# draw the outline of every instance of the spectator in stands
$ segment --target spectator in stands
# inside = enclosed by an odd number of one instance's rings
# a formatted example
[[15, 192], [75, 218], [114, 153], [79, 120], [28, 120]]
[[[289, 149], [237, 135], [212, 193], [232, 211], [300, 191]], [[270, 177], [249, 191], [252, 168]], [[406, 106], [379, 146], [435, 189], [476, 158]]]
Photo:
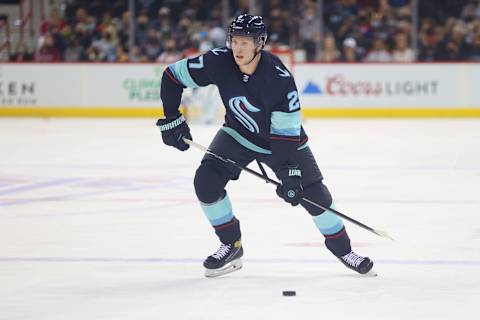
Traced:
[[289, 27], [284, 18], [280, 9], [275, 9], [270, 13], [269, 26], [269, 34], [272, 40], [278, 43], [278, 45], [288, 46], [290, 43], [290, 31]]
[[154, 20], [150, 23], [150, 26], [159, 32], [162, 39], [167, 39], [165, 38], [171, 37], [172, 33], [175, 31], [171, 15], [171, 10], [167, 7], [161, 7], [158, 12], [158, 18]]
[[199, 41], [198, 48], [200, 53], [205, 53], [214, 48], [213, 44], [208, 35], [207, 31], [205, 31], [201, 30], [203, 31], [198, 32], [198, 37]]
[[182, 59], [182, 54], [180, 53], [179, 52], [174, 39], [170, 39], [165, 42], [165, 51], [161, 53], [157, 60], [157, 62], [165, 64], [170, 64]]
[[85, 9], [86, 8], [80, 7], [75, 11], [75, 15], [73, 24], [75, 25], [80, 23], [87, 24], [88, 14], [87, 10]]
[[[468, 46], [465, 40], [465, 27], [461, 23], [455, 22], [451, 30], [443, 39], [439, 44], [436, 51], [435, 57], [437, 61], [463, 61], [467, 59], [468, 55]], [[448, 24], [446, 28], [449, 28]]]
[[[478, 59], [478, 35], [480, 31], [480, 0], [432, 1], [419, 1], [421, 25], [419, 31], [418, 54], [411, 50], [408, 36], [412, 29], [412, 13], [411, 0], [324, 0], [323, 25], [325, 36], [320, 35], [321, 21], [317, 16], [317, 2], [313, 0], [256, 0], [262, 15], [270, 22], [268, 45], [272, 48], [305, 50], [306, 61], [357, 61], [365, 56], [364, 61], [386, 62], [391, 61], [415, 61], [415, 55], [421, 61], [461, 61]], [[211, 0], [136, 0], [135, 37], [135, 48], [129, 48], [129, 14], [126, 0], [67, 0], [65, 10], [60, 7], [52, 9], [47, 20], [41, 22], [41, 34], [53, 38], [53, 46], [44, 45], [36, 51], [35, 57], [43, 60], [76, 61], [125, 61], [127, 54], [134, 61], [156, 60], [160, 56], [168, 60], [184, 51], [191, 53], [225, 44], [225, 29], [222, 23], [222, 2]], [[230, 13], [250, 11], [250, 0], [229, 0]], [[11, 59], [21, 61], [29, 58], [22, 45], [13, 49], [19, 54], [12, 54]], [[170, 39], [175, 41], [175, 52], [163, 52], [163, 48]], [[110, 30], [111, 40], [106, 39], [105, 31]], [[152, 28], [157, 33], [156, 38], [152, 37]], [[323, 46], [322, 53], [316, 50]], [[364, 55], [368, 47], [369, 53]], [[392, 54], [388, 48], [393, 48]]]
[[357, 43], [355, 39], [351, 37], [347, 38], [343, 41], [343, 52], [340, 61], [345, 62], [358, 62], [362, 60], [361, 53], [361, 52], [357, 47]]
[[100, 54], [100, 52], [98, 48], [91, 46], [90, 46], [83, 51], [80, 56], [80, 61], [85, 62], [104, 62], [103, 58]]
[[306, 54], [306, 61], [309, 62], [315, 61], [317, 54], [317, 43], [321, 40], [320, 27], [320, 21], [316, 15], [315, 8], [310, 6], [306, 8], [302, 17], [299, 22], [299, 35], [301, 44]]
[[435, 22], [430, 18], [424, 18], [422, 20], [419, 32], [419, 47], [418, 60], [428, 62], [434, 61], [435, 49], [439, 41], [438, 35], [435, 31]]
[[147, 37], [145, 42], [143, 46], [143, 50], [145, 55], [149, 61], [153, 62], [157, 59], [160, 54], [162, 50], [162, 48], [159, 37], [158, 33], [155, 29], [151, 28], [148, 31]]
[[398, 33], [395, 37], [395, 44], [392, 55], [392, 61], [397, 62], [411, 62], [415, 61], [415, 54], [413, 50], [409, 47], [407, 34], [403, 33]]
[[348, 24], [353, 22], [358, 11], [358, 7], [355, 0], [339, 0], [337, 1], [333, 1], [326, 3], [324, 13], [324, 20], [326, 24], [326, 28], [333, 33], [335, 37], [338, 37], [338, 33], [340, 29], [345, 29], [341, 27], [346, 23]]
[[339, 61], [340, 59], [340, 52], [337, 48], [336, 44], [335, 39], [332, 34], [327, 34], [324, 38], [322, 51], [321, 52], [320, 57], [320, 61], [325, 62], [332, 62]]
[[34, 55], [32, 51], [26, 47], [24, 43], [18, 42], [16, 48], [15, 53], [10, 56], [10, 61], [15, 62], [29, 62], [34, 60]]
[[[166, 32], [162, 33], [161, 36], [164, 42], [171, 38], [175, 39], [176, 41], [177, 48], [186, 48], [195, 45], [197, 50], [201, 40], [199, 36], [203, 36], [206, 34], [207, 26], [202, 25], [200, 21], [196, 21], [193, 16], [194, 16], [194, 10], [187, 10], [183, 12], [178, 23], [176, 27], [172, 28], [172, 31], [168, 33]], [[193, 39], [194, 44], [190, 43]], [[199, 33], [202, 32], [202, 35]]]
[[148, 60], [148, 59], [142, 52], [139, 46], [133, 46], [133, 47], [131, 50], [129, 57], [129, 61], [138, 63], [141, 62], [147, 62]]
[[208, 37], [212, 43], [213, 47], [220, 47], [225, 46], [226, 40], [226, 33], [225, 28], [223, 28], [217, 25], [218, 26], [213, 27], [208, 33]]
[[98, 34], [102, 34], [107, 28], [111, 26], [113, 22], [112, 19], [112, 15], [110, 11], [107, 11], [103, 13], [102, 18], [100, 23], [96, 25], [95, 30], [96, 33]]
[[117, 25], [117, 34], [119, 45], [124, 47], [128, 46], [130, 27], [130, 12], [128, 11], [124, 11], [126, 12], [123, 12], [119, 21]]
[[97, 40], [92, 43], [92, 47], [97, 50], [101, 61], [112, 62], [116, 61], [117, 57], [117, 42], [115, 29], [111, 24], [103, 30], [101, 39]]
[[117, 49], [117, 61], [121, 63], [128, 62], [130, 61], [129, 55], [128, 54], [123, 46], [119, 45]]
[[61, 12], [58, 8], [53, 8], [51, 11], [49, 19], [43, 21], [40, 26], [40, 31], [42, 35], [46, 34], [47, 33], [54, 33], [61, 32], [62, 30], [66, 25], [66, 24], [62, 17]]
[[[149, 19], [147, 12], [143, 11], [139, 14], [139, 15], [136, 20], [135, 33], [135, 44], [139, 46], [141, 46], [146, 43], [147, 37], [148, 37]], [[154, 28], [155, 30], [155, 27], [151, 27]]]
[[65, 54], [65, 61], [68, 62], [75, 62], [80, 60], [81, 56], [85, 49], [83, 44], [81, 38], [76, 36], [77, 35], [73, 35], [70, 37], [70, 41], [67, 46]]
[[38, 50], [35, 56], [35, 61], [40, 62], [58, 62], [62, 61], [60, 54], [60, 51], [54, 45], [54, 40], [51, 34], [46, 34], [42, 41]]
[[365, 62], [388, 62], [392, 61], [392, 57], [390, 52], [387, 49], [384, 39], [380, 37], [378, 37], [374, 40], [372, 49], [367, 53], [364, 59]]
[[471, 49], [469, 50], [468, 59], [468, 60], [476, 62], [480, 62], [480, 32], [478, 32], [474, 37], [472, 43]]

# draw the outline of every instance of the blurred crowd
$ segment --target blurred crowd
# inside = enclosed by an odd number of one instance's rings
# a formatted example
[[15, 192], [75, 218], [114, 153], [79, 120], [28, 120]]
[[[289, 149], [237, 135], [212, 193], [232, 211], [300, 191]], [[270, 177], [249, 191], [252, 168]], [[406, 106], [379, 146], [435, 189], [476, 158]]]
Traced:
[[[480, 61], [480, 0], [423, 0], [419, 1], [418, 19], [414, 19], [414, 12], [409, 0], [324, 0], [322, 9], [314, 0], [258, 0], [259, 10], [265, 19], [269, 35], [268, 49], [293, 49], [297, 61], [347, 62]], [[222, 20], [222, 1], [204, 0], [136, 0], [135, 20], [135, 34], [133, 46], [129, 44], [130, 14], [127, 0], [66, 0], [64, 8], [54, 8], [41, 25], [41, 36], [35, 49], [18, 43], [10, 61], [69, 62], [149, 62], [169, 63], [225, 45], [226, 29]], [[249, 0], [229, 0], [228, 18], [250, 11]], [[413, 30], [417, 31], [418, 41], [412, 41]], [[324, 12], [322, 17], [317, 12]]]

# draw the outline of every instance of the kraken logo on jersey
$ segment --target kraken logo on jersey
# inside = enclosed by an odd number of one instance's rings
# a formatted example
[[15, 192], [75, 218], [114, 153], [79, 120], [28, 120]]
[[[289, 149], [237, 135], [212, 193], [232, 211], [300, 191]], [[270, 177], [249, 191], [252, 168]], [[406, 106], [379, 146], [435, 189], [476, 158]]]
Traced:
[[259, 129], [258, 125], [245, 111], [254, 112], [259, 112], [260, 110], [249, 102], [245, 96], [238, 96], [230, 99], [229, 102], [229, 106], [231, 110], [234, 114], [236, 119], [252, 133], [259, 133]]

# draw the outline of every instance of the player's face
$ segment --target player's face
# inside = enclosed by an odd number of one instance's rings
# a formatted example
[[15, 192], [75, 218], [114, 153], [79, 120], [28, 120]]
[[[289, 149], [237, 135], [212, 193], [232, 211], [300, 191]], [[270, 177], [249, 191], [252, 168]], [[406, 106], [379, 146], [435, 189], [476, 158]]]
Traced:
[[233, 53], [235, 61], [238, 65], [243, 65], [248, 64], [252, 60], [255, 55], [255, 51], [256, 49], [253, 37], [239, 36], [233, 36], [231, 42], [231, 46]]

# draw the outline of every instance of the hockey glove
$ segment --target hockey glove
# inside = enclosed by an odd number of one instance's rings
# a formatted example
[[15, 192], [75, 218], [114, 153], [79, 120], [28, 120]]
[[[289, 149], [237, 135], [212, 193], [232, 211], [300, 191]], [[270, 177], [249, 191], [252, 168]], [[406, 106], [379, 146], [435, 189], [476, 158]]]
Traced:
[[174, 118], [159, 119], [155, 125], [160, 129], [162, 135], [162, 139], [165, 144], [169, 146], [172, 146], [182, 151], [188, 150], [189, 145], [184, 142], [182, 138], [193, 139], [190, 133], [190, 129], [184, 118], [182, 114], [181, 114]]
[[276, 173], [276, 175], [281, 181], [282, 185], [277, 187], [276, 191], [278, 196], [282, 198], [293, 206], [295, 206], [299, 204], [303, 196], [302, 177], [302, 173], [298, 166], [290, 166], [279, 169]]

